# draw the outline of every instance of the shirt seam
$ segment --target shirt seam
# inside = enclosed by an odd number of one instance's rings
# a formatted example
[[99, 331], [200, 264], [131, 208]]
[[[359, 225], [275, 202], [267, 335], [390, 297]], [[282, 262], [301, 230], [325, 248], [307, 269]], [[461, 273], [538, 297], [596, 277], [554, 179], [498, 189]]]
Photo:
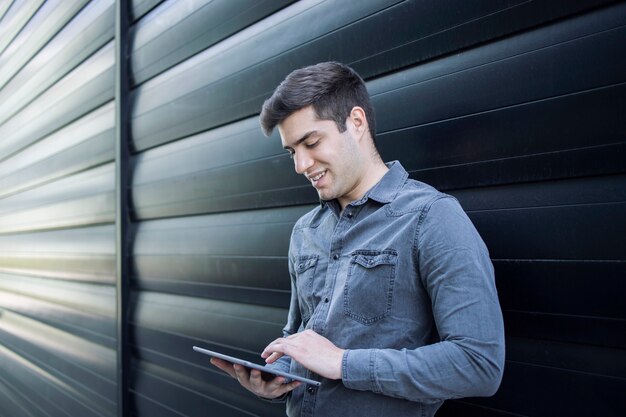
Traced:
[[416, 264], [417, 268], [417, 272], [421, 279], [421, 274], [419, 274], [419, 243], [421, 228], [426, 218], [429, 213], [432, 206], [437, 201], [450, 198], [454, 200], [454, 197], [441, 193], [439, 193], [424, 205], [421, 212], [416, 225], [413, 242], [412, 246]]

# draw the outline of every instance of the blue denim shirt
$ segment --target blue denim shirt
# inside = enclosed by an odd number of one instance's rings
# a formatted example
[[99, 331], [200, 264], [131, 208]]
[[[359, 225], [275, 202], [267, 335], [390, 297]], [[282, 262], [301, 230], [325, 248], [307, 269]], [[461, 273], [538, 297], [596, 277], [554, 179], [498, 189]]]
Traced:
[[503, 322], [494, 281], [493, 269], [485, 244], [456, 200], [423, 183], [408, 179], [408, 174], [398, 162], [393, 162], [385, 176], [361, 200], [350, 203], [342, 213], [336, 201], [325, 202], [299, 219], [293, 230], [289, 253], [289, 268], [292, 283], [291, 304], [284, 336], [310, 328], [346, 351], [343, 357], [341, 380], [330, 380], [316, 376], [286, 356], [273, 365], [323, 382], [318, 389], [302, 385], [287, 396], [287, 415], [292, 416], [432, 416], [445, 399], [472, 396], [486, 396], [494, 394], [500, 383], [504, 362]]

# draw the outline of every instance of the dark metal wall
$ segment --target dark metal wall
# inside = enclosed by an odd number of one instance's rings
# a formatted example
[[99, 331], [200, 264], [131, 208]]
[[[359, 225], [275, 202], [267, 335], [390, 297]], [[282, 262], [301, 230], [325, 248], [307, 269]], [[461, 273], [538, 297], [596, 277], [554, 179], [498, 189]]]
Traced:
[[[265, 140], [257, 123], [260, 106], [280, 80], [294, 68], [330, 59], [349, 63], [365, 77], [377, 111], [379, 146], [385, 160], [399, 159], [413, 176], [457, 197], [485, 239], [494, 262], [507, 335], [507, 363], [502, 386], [494, 398], [450, 401], [440, 410], [439, 416], [620, 416], [626, 414], [626, 306], [626, 55], [626, 1], [409, 1], [143, 0], [119, 4], [129, 13], [127, 88], [119, 95], [128, 100], [130, 159], [123, 164], [129, 188], [116, 186], [116, 73], [114, 0], [36, 1], [0, 0], [0, 416], [284, 416], [283, 406], [259, 401], [211, 366], [190, 347], [196, 343], [255, 360], [264, 346], [281, 332], [289, 299], [286, 253], [291, 227], [316, 201], [315, 191], [295, 173], [276, 136]], [[128, 340], [118, 357], [116, 294], [116, 259], [129, 269]], [[116, 190], [128, 196], [127, 250], [116, 251]], [[129, 405], [118, 409], [120, 377], [129, 387]]]

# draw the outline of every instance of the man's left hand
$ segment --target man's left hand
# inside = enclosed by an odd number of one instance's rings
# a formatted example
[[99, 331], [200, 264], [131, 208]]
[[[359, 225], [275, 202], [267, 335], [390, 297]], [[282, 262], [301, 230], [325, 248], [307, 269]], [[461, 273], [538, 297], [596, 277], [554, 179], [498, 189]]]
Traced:
[[302, 365], [306, 368], [324, 377], [331, 379], [341, 379], [342, 375], [342, 362], [344, 350], [336, 346], [330, 341], [312, 330], [305, 330], [305, 331], [291, 335], [285, 338], [279, 338], [270, 343], [264, 350], [261, 355], [265, 359], [267, 363], [272, 363], [284, 355], [288, 355], [294, 360]]

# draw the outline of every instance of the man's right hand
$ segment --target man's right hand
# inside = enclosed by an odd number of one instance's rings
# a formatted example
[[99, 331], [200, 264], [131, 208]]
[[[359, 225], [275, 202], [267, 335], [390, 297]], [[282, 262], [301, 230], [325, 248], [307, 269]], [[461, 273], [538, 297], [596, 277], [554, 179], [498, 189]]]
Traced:
[[253, 369], [249, 370], [243, 366], [235, 364], [216, 358], [211, 358], [211, 363], [237, 380], [242, 386], [256, 395], [264, 398], [271, 399], [280, 397], [286, 393], [292, 391], [302, 383], [298, 381], [293, 381], [289, 383], [285, 383], [285, 378], [278, 376], [266, 382], [261, 376], [261, 371]]

